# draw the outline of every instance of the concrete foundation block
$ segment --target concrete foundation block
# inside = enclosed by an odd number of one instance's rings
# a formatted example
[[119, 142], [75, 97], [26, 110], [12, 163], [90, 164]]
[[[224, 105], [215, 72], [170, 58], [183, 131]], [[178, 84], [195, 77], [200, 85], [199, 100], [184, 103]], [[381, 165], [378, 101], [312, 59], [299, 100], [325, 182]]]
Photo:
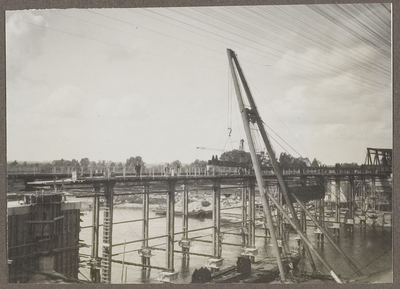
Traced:
[[223, 264], [223, 259], [219, 258], [209, 258], [207, 261], [206, 267], [215, 269], [219, 269]]
[[142, 248], [144, 249], [140, 249], [138, 252], [140, 257], [148, 257], [148, 258], [154, 255], [151, 254], [151, 249], [147, 248]]
[[164, 272], [159, 272], [159, 276], [158, 280], [161, 282], [166, 283], [171, 283], [176, 280], [177, 280], [178, 276], [178, 272], [174, 272], [162, 271]]
[[254, 257], [258, 255], [258, 248], [254, 248], [256, 247], [252, 248], [243, 248], [243, 250], [241, 254], [243, 256], [245, 256]]
[[181, 239], [183, 240], [179, 241], [179, 244], [181, 248], [185, 248], [189, 249], [191, 246], [191, 241], [189, 240]]
[[315, 234], [322, 234], [322, 232], [319, 228], [315, 228], [314, 231]]
[[340, 223], [338, 222], [336, 222], [331, 224], [333, 225], [329, 228], [334, 229], [340, 229]]

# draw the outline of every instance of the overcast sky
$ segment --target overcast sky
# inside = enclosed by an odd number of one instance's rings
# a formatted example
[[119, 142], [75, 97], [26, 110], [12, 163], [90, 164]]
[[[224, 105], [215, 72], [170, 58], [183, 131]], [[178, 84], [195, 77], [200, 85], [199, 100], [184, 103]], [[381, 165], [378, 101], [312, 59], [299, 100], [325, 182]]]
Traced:
[[239, 146], [239, 140], [245, 137], [229, 71], [226, 48], [235, 50], [241, 64], [268, 132], [275, 139], [272, 143], [278, 155], [285, 149], [294, 156], [316, 158], [326, 164], [341, 162], [364, 162], [367, 147], [392, 148], [391, 43], [391, 4], [313, 5], [180, 8], [7, 11], [6, 16], [7, 130], [8, 160], [40, 161], [59, 159], [79, 159], [124, 161], [131, 156], [142, 156], [146, 163], [170, 162], [177, 159], [188, 164], [197, 158], [206, 160], [222, 151], [198, 150], [196, 146], [230, 150]]

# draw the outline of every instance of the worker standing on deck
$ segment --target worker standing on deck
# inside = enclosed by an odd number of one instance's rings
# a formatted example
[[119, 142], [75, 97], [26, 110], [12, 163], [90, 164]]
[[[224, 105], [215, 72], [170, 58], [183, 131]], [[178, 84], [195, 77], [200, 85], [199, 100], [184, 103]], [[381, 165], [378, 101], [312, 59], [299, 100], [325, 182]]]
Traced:
[[136, 176], [140, 176], [141, 168], [141, 166], [139, 162], [138, 163], [137, 162], [135, 166]]
[[167, 177], [169, 175], [170, 169], [169, 164], [167, 163], [164, 168], [164, 173]]

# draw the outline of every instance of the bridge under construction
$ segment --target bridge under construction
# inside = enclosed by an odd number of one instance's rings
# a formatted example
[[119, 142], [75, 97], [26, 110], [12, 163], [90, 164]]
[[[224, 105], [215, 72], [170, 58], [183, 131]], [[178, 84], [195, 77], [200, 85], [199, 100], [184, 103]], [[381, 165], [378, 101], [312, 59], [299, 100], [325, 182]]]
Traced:
[[[141, 267], [144, 271], [159, 270], [159, 282], [174, 282], [178, 277], [175, 260], [176, 254], [182, 254], [182, 259], [189, 262], [190, 256], [204, 257], [205, 264], [212, 275], [205, 281], [220, 280], [224, 258], [224, 246], [241, 246], [240, 263], [255, 264], [258, 253], [256, 238], [269, 239], [275, 260], [274, 264], [281, 280], [285, 281], [288, 273], [287, 266], [293, 266], [293, 261], [286, 262], [291, 253], [287, 243], [285, 231], [294, 230], [298, 237], [300, 250], [310, 266], [313, 274], [317, 275], [322, 269], [316, 267], [318, 262], [336, 283], [345, 282], [314, 246], [307, 234], [307, 227], [312, 225], [320, 243], [328, 242], [356, 275], [363, 275], [362, 269], [346, 254], [337, 241], [343, 229], [353, 235], [356, 224], [364, 228], [369, 218], [376, 224], [386, 226], [385, 214], [377, 214], [384, 209], [391, 211], [392, 188], [391, 181], [392, 168], [391, 164], [392, 158], [391, 149], [367, 148], [366, 163], [362, 166], [302, 167], [281, 167], [278, 163], [240, 65], [234, 52], [228, 49], [227, 54], [252, 161], [252, 169], [244, 170], [213, 159], [205, 169], [198, 168], [166, 172], [151, 169], [134, 176], [125, 170], [119, 171], [114, 167], [105, 167], [101, 175], [92, 170], [78, 173], [72, 171], [60, 172], [55, 168], [52, 173], [46, 173], [9, 171], [8, 180], [23, 179], [25, 190], [36, 192], [27, 196], [22, 206], [25, 213], [18, 212], [18, 208], [9, 208], [9, 230], [16, 233], [9, 234], [9, 264], [12, 281], [20, 281], [21, 272], [35, 272], [42, 268], [56, 264], [54, 268], [72, 280], [78, 280], [78, 256], [76, 252], [80, 245], [77, 236], [79, 230], [92, 230], [90, 246], [91, 252], [84, 265], [90, 268], [90, 277], [86, 282], [111, 283], [113, 264]], [[192, 192], [211, 191], [211, 209], [212, 225], [190, 229], [189, 224], [189, 199]], [[60, 197], [51, 198], [42, 192], [50, 189], [54, 196], [67, 192], [78, 197], [91, 199], [92, 225], [81, 227], [77, 219], [78, 207], [63, 207]], [[142, 199], [142, 217], [134, 220], [114, 221], [115, 198], [127, 195], [140, 195]], [[121, 223], [141, 223], [142, 232], [136, 239], [114, 242], [114, 228]], [[273, 166], [265, 168], [260, 165], [252, 138], [254, 127], [258, 128]], [[150, 198], [163, 194], [165, 201], [165, 215], [150, 217]], [[222, 210], [240, 209], [241, 219], [229, 223], [235, 228], [226, 229], [221, 221]], [[239, 190], [241, 203], [234, 207], [222, 208], [221, 203], [222, 196], [231, 194]], [[132, 252], [124, 250], [126, 246], [135, 243], [141, 244], [136, 262], [115, 258]], [[151, 222], [157, 219], [165, 219], [165, 233], [155, 236], [151, 234]], [[211, 243], [211, 252], [191, 252], [191, 245], [195, 242]], [[178, 194], [181, 199], [181, 212], [182, 230], [176, 231], [176, 201]], [[165, 265], [154, 265], [152, 251], [165, 251]], [[243, 237], [241, 244], [225, 242], [223, 236], [235, 233]], [[59, 268], [62, 258], [69, 258], [72, 265], [67, 268]], [[265, 235], [256, 235], [256, 228], [259, 224], [265, 228]], [[33, 255], [38, 257], [39, 264], [24, 262], [25, 258], [31, 260]], [[68, 229], [76, 237], [72, 240], [68, 240]], [[124, 247], [123, 253], [113, 251], [118, 247]], [[154, 240], [164, 240], [159, 244], [149, 244]], [[262, 210], [263, 216], [257, 216], [256, 210]], [[246, 95], [248, 104], [244, 103], [242, 93]], [[206, 235], [197, 235], [201, 231], [206, 231]], [[25, 233], [36, 238], [23, 237]], [[75, 253], [61, 255], [65, 251]], [[194, 282], [202, 281], [194, 276]], [[248, 282], [255, 281], [246, 277]], [[100, 210], [103, 216], [101, 224]]]
[[[263, 236], [256, 236], [256, 227], [264, 218], [255, 215], [259, 205], [255, 199], [259, 193], [254, 174], [239, 174], [231, 169], [213, 164], [209, 170], [180, 171], [175, 175], [154, 172], [137, 176], [129, 174], [121, 175], [113, 168], [105, 168], [107, 173], [103, 176], [89, 176], [77, 179], [57, 179], [49, 180], [49, 175], [34, 174], [37, 181], [26, 183], [27, 189], [39, 191], [51, 189], [54, 193], [69, 192], [79, 197], [92, 199], [92, 224], [79, 229], [92, 231], [91, 252], [87, 264], [91, 269], [91, 282], [111, 283], [112, 263], [123, 263], [114, 257], [113, 248], [125, 246], [134, 243], [141, 243], [138, 262], [124, 262], [126, 266], [137, 266], [148, 270], [152, 268], [162, 271], [161, 280], [172, 282], [178, 273], [175, 269], [175, 254], [180, 254], [188, 261], [191, 255], [203, 256], [207, 265], [215, 270], [222, 266], [223, 252], [222, 245], [242, 246], [243, 255], [257, 257], [256, 238], [266, 238], [268, 232]], [[303, 200], [299, 204], [314, 205], [310, 212], [303, 206], [297, 206], [296, 211], [300, 219], [303, 232], [307, 231], [307, 225], [315, 228], [314, 233], [320, 236], [322, 243], [326, 233], [334, 238], [342, 230], [353, 232], [355, 226], [363, 227], [374, 212], [380, 212], [379, 207], [385, 202], [390, 214], [391, 186], [391, 172], [389, 167], [377, 165], [367, 165], [349, 168], [331, 167], [301, 169], [289, 168], [283, 170], [285, 180], [296, 196]], [[212, 191], [212, 226], [189, 229], [189, 193], [202, 190]], [[114, 199], [127, 195], [142, 195], [142, 218], [117, 222], [113, 222]], [[226, 230], [221, 223], [221, 196], [231, 191], [240, 191], [241, 205], [234, 207], [242, 211], [241, 219], [236, 222], [235, 230]], [[122, 243], [113, 243], [113, 227], [122, 223], [142, 223], [142, 233], [140, 238]], [[267, 190], [282, 204], [282, 198], [275, 174], [267, 170], [263, 174]], [[165, 195], [165, 216], [150, 217], [150, 198], [155, 195]], [[175, 232], [175, 204], [178, 193], [182, 199], [182, 231]], [[165, 219], [166, 229], [164, 234], [150, 237], [151, 223], [156, 218]], [[223, 240], [223, 235], [236, 234], [241, 230], [245, 231], [243, 244], [226, 244]], [[190, 251], [192, 242], [211, 242], [212, 252], [195, 253]], [[152, 265], [152, 250], [164, 250], [166, 255], [164, 267]], [[279, 210], [274, 220], [276, 228], [290, 225]], [[33, 257], [25, 251], [17, 255], [9, 254], [9, 260]], [[17, 232], [27, 225], [10, 221], [11, 231]], [[8, 179], [23, 178], [30, 174], [10, 174]], [[149, 245], [149, 240], [165, 240], [159, 246]], [[208, 232], [205, 236], [190, 236], [197, 231]], [[321, 231], [316, 224], [310, 224], [310, 216], [325, 230]], [[50, 213], [43, 222], [54, 222]], [[384, 220], [375, 220], [378, 226], [384, 226]], [[283, 239], [282, 247], [286, 247], [282, 232], [278, 239]], [[103, 215], [103, 223], [100, 223], [100, 207]], [[9, 246], [9, 252], [15, 252], [15, 246]], [[9, 219], [15, 217], [9, 210]], [[103, 228], [101, 236], [99, 233], [99, 227]], [[45, 237], [55, 238], [57, 234]], [[75, 220], [76, 229], [80, 226]], [[44, 253], [37, 249], [36, 254]], [[321, 183], [323, 188], [322, 194], [320, 189]]]

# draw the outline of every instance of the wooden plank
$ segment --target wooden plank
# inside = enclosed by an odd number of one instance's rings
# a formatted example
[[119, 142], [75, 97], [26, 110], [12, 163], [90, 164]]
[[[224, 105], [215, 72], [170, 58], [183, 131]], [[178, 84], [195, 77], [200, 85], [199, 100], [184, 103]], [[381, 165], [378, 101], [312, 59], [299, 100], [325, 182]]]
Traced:
[[49, 224], [54, 223], [54, 220], [35, 220], [33, 221], [28, 221], [25, 223], [30, 224]]

